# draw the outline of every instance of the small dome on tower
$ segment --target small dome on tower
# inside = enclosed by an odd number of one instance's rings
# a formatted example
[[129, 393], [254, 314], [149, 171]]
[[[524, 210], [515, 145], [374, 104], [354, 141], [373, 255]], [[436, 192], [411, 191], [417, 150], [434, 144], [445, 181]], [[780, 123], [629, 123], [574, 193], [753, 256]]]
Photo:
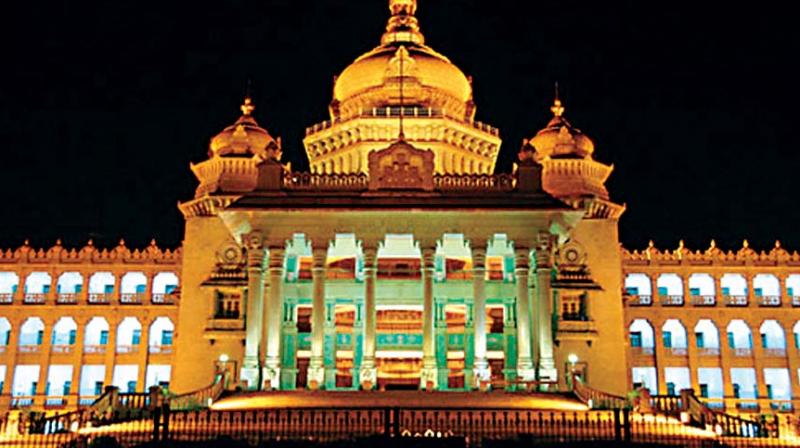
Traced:
[[226, 128], [211, 140], [209, 148], [209, 157], [248, 157], [257, 156], [263, 160], [271, 159], [280, 160], [281, 156], [281, 144], [280, 139], [274, 139], [267, 130], [259, 126], [252, 114], [256, 108], [250, 97], [246, 97], [241, 107], [242, 115], [234, 124]]
[[573, 127], [563, 116], [565, 109], [557, 95], [554, 104], [551, 108], [554, 116], [545, 128], [538, 132], [534, 138], [526, 142], [525, 146], [532, 145], [535, 150], [534, 158], [537, 162], [550, 158], [591, 158], [594, 151], [594, 144], [590, 138], [585, 135], [578, 129]]

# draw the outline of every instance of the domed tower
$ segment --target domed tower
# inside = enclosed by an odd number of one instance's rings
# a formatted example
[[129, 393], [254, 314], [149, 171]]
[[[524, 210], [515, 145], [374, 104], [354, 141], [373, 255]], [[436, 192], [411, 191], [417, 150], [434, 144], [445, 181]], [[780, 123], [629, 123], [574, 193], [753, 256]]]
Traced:
[[359, 57], [335, 79], [329, 120], [307, 128], [304, 142], [312, 172], [332, 174], [369, 173], [368, 156], [371, 151], [385, 148], [402, 134], [407, 142], [419, 147], [431, 148], [435, 155], [435, 172], [443, 174], [492, 174], [501, 142], [498, 130], [474, 120], [476, 110], [472, 95], [471, 80], [447, 58], [426, 45], [416, 17], [417, 0], [389, 0], [391, 16], [379, 46]]

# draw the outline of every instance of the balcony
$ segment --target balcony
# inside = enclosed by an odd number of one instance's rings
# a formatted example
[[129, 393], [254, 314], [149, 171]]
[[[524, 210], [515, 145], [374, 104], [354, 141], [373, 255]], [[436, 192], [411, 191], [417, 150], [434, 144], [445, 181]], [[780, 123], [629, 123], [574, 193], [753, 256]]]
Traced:
[[9, 304], [13, 303], [13, 298], [14, 294], [12, 293], [4, 293], [0, 294], [0, 304]]
[[717, 357], [720, 355], [720, 351], [719, 347], [707, 347], [702, 348], [698, 348], [698, 356], [707, 357]]
[[106, 346], [104, 345], [85, 345], [84, 348], [84, 353], [89, 354], [104, 354], [106, 351]]
[[18, 348], [19, 353], [35, 353], [39, 352], [39, 345], [20, 345]]
[[667, 356], [680, 357], [684, 357], [688, 356], [688, 351], [686, 347], [672, 347], [670, 348], [665, 348], [665, 352]]
[[731, 307], [744, 307], [748, 306], [748, 297], [745, 295], [725, 295], [724, 298], [724, 302], [726, 306]]
[[654, 354], [654, 347], [631, 347], [631, 351], [633, 356], [653, 356]]
[[793, 307], [800, 307], [800, 296], [792, 296], [791, 301]]
[[154, 293], [152, 294], [151, 303], [159, 305], [172, 305], [176, 304], [178, 300], [178, 296], [175, 294]]
[[90, 293], [88, 296], [88, 304], [96, 304], [103, 305], [111, 303], [113, 297], [113, 293]]
[[71, 349], [71, 345], [53, 345], [51, 348], [52, 353], [59, 354], [66, 354], [70, 353]]
[[24, 295], [23, 302], [25, 304], [44, 304], [46, 301], [46, 293], [27, 293]]
[[716, 305], [716, 297], [712, 295], [692, 295], [691, 298], [691, 302], [693, 306], [705, 307], [709, 306], [712, 307]]
[[734, 348], [733, 351], [733, 356], [738, 357], [752, 357], [752, 349], [750, 348]]
[[78, 294], [72, 293], [59, 293], [57, 296], [56, 303], [60, 305], [63, 304], [78, 304]]
[[763, 296], [758, 298], [758, 303], [760, 307], [781, 307], [781, 296]]
[[785, 358], [786, 356], [786, 349], [784, 348], [764, 348], [763, 350], [763, 354], [765, 357], [780, 358]]
[[13, 396], [11, 400], [11, 409], [20, 409], [32, 406], [34, 402], [34, 397], [30, 396]]
[[631, 295], [626, 303], [630, 306], [651, 306], [653, 302], [653, 297], [650, 295]]
[[67, 404], [67, 400], [65, 397], [53, 396], [49, 396], [45, 398], [44, 406], [48, 409], [58, 409], [63, 408]]
[[684, 306], [684, 297], [681, 295], [665, 295], [663, 296], [659, 296], [659, 301], [662, 306], [674, 307], [679, 306]]
[[116, 353], [121, 354], [133, 354], [138, 353], [139, 349], [138, 345], [117, 345], [116, 349]]
[[120, 299], [120, 303], [123, 305], [140, 305], [144, 303], [146, 294], [144, 293], [124, 293], [126, 294], [121, 294]]

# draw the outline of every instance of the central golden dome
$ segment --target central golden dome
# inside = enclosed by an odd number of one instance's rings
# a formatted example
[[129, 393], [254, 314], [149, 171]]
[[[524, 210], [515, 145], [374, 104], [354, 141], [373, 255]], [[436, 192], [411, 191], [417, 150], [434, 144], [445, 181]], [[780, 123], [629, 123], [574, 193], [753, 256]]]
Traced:
[[[429, 107], [442, 110], [449, 115], [470, 120], [474, 114], [471, 83], [469, 78], [447, 58], [426, 45], [415, 15], [417, 5], [415, 0], [390, 0], [391, 17], [379, 46], [358, 58], [337, 77], [334, 88], [334, 98], [331, 107], [333, 118], [350, 117], [368, 109], [399, 105]], [[401, 83], [403, 91], [401, 99]]]

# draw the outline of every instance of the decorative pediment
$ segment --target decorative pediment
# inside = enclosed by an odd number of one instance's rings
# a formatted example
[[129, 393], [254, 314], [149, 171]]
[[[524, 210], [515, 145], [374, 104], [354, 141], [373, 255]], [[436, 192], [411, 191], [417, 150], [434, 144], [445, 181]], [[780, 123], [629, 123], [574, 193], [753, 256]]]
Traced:
[[434, 187], [434, 153], [429, 150], [419, 150], [402, 139], [383, 150], [369, 153], [370, 190], [415, 190], [432, 191]]

